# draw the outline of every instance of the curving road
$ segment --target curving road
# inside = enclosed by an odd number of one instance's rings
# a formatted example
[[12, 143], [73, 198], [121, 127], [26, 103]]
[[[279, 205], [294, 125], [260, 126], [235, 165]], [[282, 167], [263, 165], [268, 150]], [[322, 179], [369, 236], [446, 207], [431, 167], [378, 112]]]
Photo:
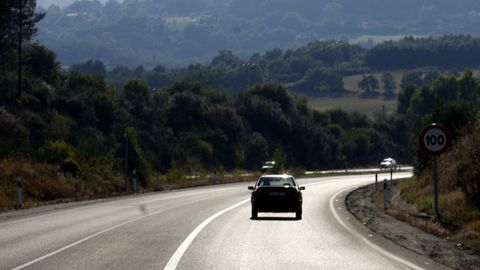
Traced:
[[[0, 219], [0, 269], [383, 269], [440, 269], [438, 265], [427, 259], [411, 253], [372, 233], [350, 215], [344, 208], [344, 198], [347, 190], [373, 181], [374, 175], [357, 175], [300, 179], [300, 183], [307, 186], [304, 195], [303, 220], [294, 220], [294, 214], [279, 214], [259, 213], [260, 220], [251, 220], [249, 198], [248, 183], [243, 183], [179, 190], [111, 200], [43, 212], [15, 218]], [[411, 173], [396, 173], [394, 177], [406, 177]]]

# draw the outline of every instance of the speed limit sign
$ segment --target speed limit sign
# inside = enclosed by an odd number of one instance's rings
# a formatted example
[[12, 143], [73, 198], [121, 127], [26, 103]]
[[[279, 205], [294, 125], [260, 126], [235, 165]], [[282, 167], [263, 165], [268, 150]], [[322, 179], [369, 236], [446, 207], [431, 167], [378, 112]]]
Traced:
[[451, 140], [450, 134], [447, 128], [438, 124], [434, 123], [425, 127], [421, 132], [419, 138], [419, 144], [423, 151], [430, 155], [435, 156], [439, 155], [445, 152], [448, 148], [450, 144]]

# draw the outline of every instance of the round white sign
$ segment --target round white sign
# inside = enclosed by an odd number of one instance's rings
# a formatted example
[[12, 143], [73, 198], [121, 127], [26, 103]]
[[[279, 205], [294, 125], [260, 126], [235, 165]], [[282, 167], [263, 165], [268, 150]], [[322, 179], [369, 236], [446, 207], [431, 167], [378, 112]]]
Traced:
[[423, 150], [428, 153], [432, 155], [438, 155], [446, 151], [450, 143], [450, 136], [448, 130], [444, 127], [437, 124], [433, 124], [428, 126], [423, 129], [420, 135], [420, 145]]

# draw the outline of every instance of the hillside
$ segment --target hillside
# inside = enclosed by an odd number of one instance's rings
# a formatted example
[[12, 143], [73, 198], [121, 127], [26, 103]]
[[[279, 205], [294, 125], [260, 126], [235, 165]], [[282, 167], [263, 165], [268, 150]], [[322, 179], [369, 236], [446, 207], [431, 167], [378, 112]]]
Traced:
[[[212, 57], [221, 50], [230, 50], [244, 59], [248, 58], [252, 53], [265, 51], [274, 48], [292, 48], [303, 45], [315, 40], [335, 38], [347, 41], [363, 40], [364, 46], [372, 46], [376, 40], [395, 39], [407, 35], [439, 35], [456, 33], [478, 35], [480, 31], [476, 26], [480, 21], [480, 9], [476, 0], [467, 0], [453, 3], [445, 0], [435, 2], [411, 0], [402, 1], [386, 0], [371, 0], [365, 1], [343, 0], [334, 2], [325, 0], [304, 0], [298, 1], [274, 0], [223, 1], [215, 0], [163, 0], [128, 0], [120, 3], [112, 1], [79, 1], [61, 8], [57, 6], [49, 6], [46, 10], [47, 17], [39, 24], [39, 40], [57, 53], [62, 64], [69, 65], [89, 59], [99, 59], [109, 66], [120, 64], [131, 66], [140, 65], [150, 67], [160, 64], [169, 65], [190, 63], [196, 61], [202, 62]], [[45, 3], [65, 4], [69, 2], [49, 0]]]

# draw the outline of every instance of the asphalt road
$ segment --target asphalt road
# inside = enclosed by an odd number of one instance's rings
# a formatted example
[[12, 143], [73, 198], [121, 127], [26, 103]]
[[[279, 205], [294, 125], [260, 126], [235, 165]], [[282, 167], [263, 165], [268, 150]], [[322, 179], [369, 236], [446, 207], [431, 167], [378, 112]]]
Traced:
[[[425, 258], [420, 257], [377, 237], [351, 216], [344, 208], [344, 198], [346, 190], [374, 181], [374, 175], [357, 175], [301, 179], [300, 183], [307, 186], [304, 195], [303, 220], [295, 220], [293, 213], [281, 214], [259, 213], [260, 220], [251, 220], [248, 183], [232, 184], [157, 193], [107, 201], [59, 210], [55, 210], [0, 220], [0, 269], [310, 269], [438, 269], [434, 263]], [[411, 173], [396, 173], [394, 177], [406, 177]]]

